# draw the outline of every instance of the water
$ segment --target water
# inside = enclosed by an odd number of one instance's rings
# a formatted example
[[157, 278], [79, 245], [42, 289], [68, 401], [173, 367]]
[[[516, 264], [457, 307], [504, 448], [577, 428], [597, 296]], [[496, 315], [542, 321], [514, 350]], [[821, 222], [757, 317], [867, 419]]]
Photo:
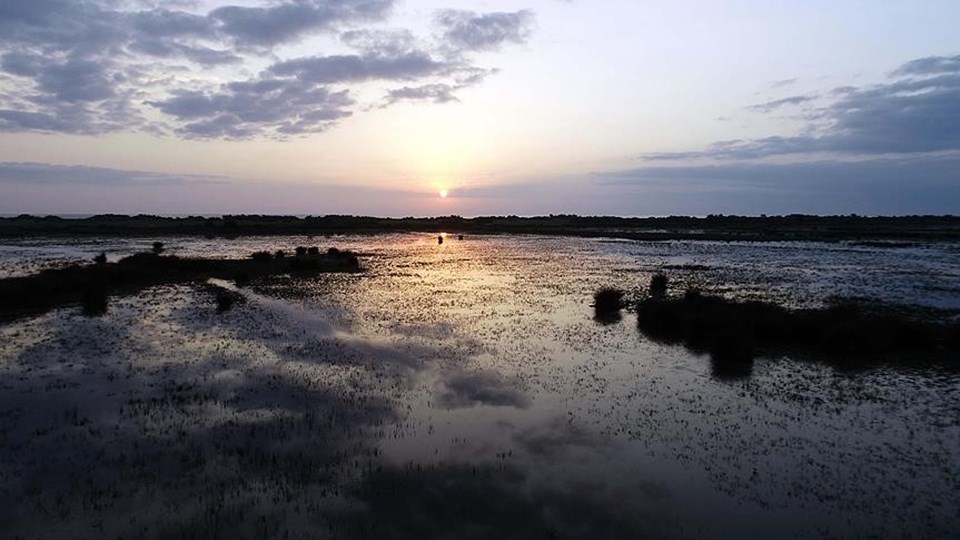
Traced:
[[[361, 251], [365, 274], [271, 279], [241, 290], [247, 301], [217, 316], [212, 294], [198, 286], [159, 287], [112, 302], [107, 316], [90, 320], [71, 307], [0, 328], [0, 533], [57, 538], [122, 536], [284, 537], [634, 537], [693, 538], [768, 537], [950, 537], [960, 522], [960, 375], [953, 371], [888, 367], [839, 371], [812, 358], [760, 358], [748, 379], [714, 378], [709, 359], [651, 342], [637, 332], [632, 314], [612, 326], [592, 321], [592, 291], [609, 284], [640, 291], [653, 273], [666, 267], [674, 292], [691, 285], [732, 297], [770, 299], [796, 306], [816, 306], [839, 294], [948, 309], [960, 309], [960, 245], [936, 244], [892, 248], [810, 243], [635, 242], [544, 237], [469, 237], [437, 244], [435, 234], [202, 240], [159, 238], [180, 255], [235, 256], [302, 245], [336, 246]], [[0, 275], [18, 275], [107, 251], [111, 258], [150, 248], [153, 238], [15, 242], [0, 246]]]

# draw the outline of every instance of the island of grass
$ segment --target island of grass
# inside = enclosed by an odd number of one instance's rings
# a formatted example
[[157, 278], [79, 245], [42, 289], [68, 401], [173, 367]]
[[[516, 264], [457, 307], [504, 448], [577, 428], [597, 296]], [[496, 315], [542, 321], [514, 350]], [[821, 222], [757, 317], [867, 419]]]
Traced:
[[594, 307], [596, 320], [619, 320], [617, 313], [623, 306], [636, 312], [638, 329], [652, 341], [667, 344], [682, 344], [692, 352], [709, 354], [716, 375], [748, 376], [755, 356], [790, 352], [820, 359], [832, 364], [853, 367], [888, 363], [913, 365], [932, 362], [945, 366], [960, 367], [957, 359], [960, 352], [960, 322], [949, 315], [902, 306], [846, 300], [820, 309], [791, 309], [768, 302], [731, 300], [722, 297], [705, 295], [694, 289], [687, 290], [682, 296], [667, 296], [666, 276], [659, 274], [653, 278], [647, 295], [633, 303], [622, 302], [624, 293], [615, 289], [604, 289], [596, 293]]
[[0, 323], [38, 314], [63, 306], [80, 304], [86, 314], [95, 315], [105, 312], [109, 295], [122, 294], [134, 294], [148, 287], [167, 284], [202, 283], [212, 278], [230, 280], [242, 284], [260, 277], [285, 274], [302, 275], [336, 272], [359, 272], [361, 268], [356, 254], [332, 248], [322, 254], [318, 248], [296, 248], [296, 255], [288, 256], [282, 250], [275, 253], [263, 251], [254, 253], [246, 259], [185, 258], [172, 255], [162, 255], [162, 247], [154, 246], [154, 252], [133, 255], [112, 263], [106, 262], [106, 256], [98, 256], [93, 263], [43, 271], [31, 276], [0, 279]]
[[818, 309], [790, 309], [770, 303], [754, 301], [744, 302], [703, 295], [692, 289], [681, 297], [644, 299], [636, 305], [638, 328], [651, 339], [665, 343], [681, 343], [692, 351], [709, 353], [715, 363], [730, 365], [750, 363], [759, 354], [792, 351], [828, 359], [833, 363], [842, 363], [855, 366], [885, 362], [912, 363], [934, 359], [956, 360], [956, 353], [960, 351], [960, 323], [925, 318], [902, 307], [853, 303], [849, 302]]

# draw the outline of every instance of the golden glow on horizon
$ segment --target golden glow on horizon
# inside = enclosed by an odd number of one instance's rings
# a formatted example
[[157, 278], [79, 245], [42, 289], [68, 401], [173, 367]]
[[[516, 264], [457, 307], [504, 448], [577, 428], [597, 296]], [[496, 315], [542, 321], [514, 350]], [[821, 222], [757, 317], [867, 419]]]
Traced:
[[439, 196], [442, 198], [447, 198], [449, 194], [449, 191], [446, 189], [443, 189], [439, 190]]

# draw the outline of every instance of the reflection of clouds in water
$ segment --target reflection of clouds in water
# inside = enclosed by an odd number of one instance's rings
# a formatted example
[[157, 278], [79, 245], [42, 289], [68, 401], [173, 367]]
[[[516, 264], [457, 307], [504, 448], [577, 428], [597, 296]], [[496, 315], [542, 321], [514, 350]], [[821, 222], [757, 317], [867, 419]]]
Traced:
[[[174, 537], [266, 537], [285, 533], [309, 535], [318, 528], [318, 521], [285, 520], [310, 505], [316, 511], [342, 497], [343, 487], [374, 467], [376, 456], [369, 431], [399, 418], [393, 393], [407, 385], [421, 351], [397, 349], [340, 332], [324, 321], [294, 305], [244, 292], [253, 300], [224, 315], [216, 315], [207, 294], [185, 287], [158, 287], [133, 297], [116, 299], [104, 318], [80, 318], [72, 308], [5, 327], [19, 338], [0, 347], [5, 359], [0, 366], [0, 473], [5, 480], [0, 495], [0, 531], [14, 535], [71, 537], [80, 529], [107, 536]], [[136, 501], [138, 520], [130, 523], [128, 501]], [[51, 515], [37, 513], [36, 508], [48, 508]]]
[[506, 380], [496, 372], [459, 372], [446, 376], [442, 381], [443, 390], [438, 399], [438, 404], [446, 409], [467, 408], [479, 405], [490, 406], [524, 408], [529, 407], [530, 401], [524, 392], [515, 387], [515, 383]]
[[283, 299], [271, 298], [254, 292], [247, 288], [241, 288], [225, 280], [213, 278], [208, 280], [209, 284], [240, 294], [249, 301], [287, 318], [289, 322], [297, 324], [317, 335], [329, 336], [336, 333], [328, 321], [317, 314], [303, 309]]
[[260, 312], [257, 319], [264, 324], [273, 323], [274, 328], [266, 331], [269, 335], [301, 334], [302, 339], [284, 343], [282, 353], [286, 356], [307, 362], [344, 365], [367, 365], [374, 363], [379, 365], [414, 370], [423, 368], [423, 358], [435, 353], [430, 349], [414, 346], [400, 347], [382, 340], [359, 336], [334, 326], [321, 314], [304, 308], [284, 299], [267, 297], [246, 288], [240, 288], [229, 282], [212, 278], [208, 283], [240, 294]]
[[366, 509], [356, 519], [363, 524], [365, 536], [396, 539], [447, 538], [496, 538], [511, 539], [544, 538], [574, 539], [617, 538], [665, 538], [677, 535], [653, 506], [624, 504], [612, 494], [598, 498], [595, 490], [572, 485], [564, 489], [542, 486], [531, 486], [525, 473], [514, 467], [487, 467], [456, 464], [420, 467], [386, 467], [366, 479], [355, 493]]
[[[437, 250], [434, 236], [413, 243], [410, 235], [336, 238], [338, 246], [373, 251], [366, 274], [258, 281], [246, 303], [217, 316], [212, 296], [186, 287], [164, 287], [113, 303], [104, 319], [84, 319], [60, 312], [3, 331], [14, 343], [0, 342], [0, 477], [11, 479], [0, 492], [0, 531], [25, 531], [37, 500], [68, 516], [49, 519], [50, 529], [99, 531], [86, 521], [104, 518], [106, 532], [132, 533], [113, 495], [138, 501], [139, 520], [159, 536], [270, 536], [279, 523], [300, 536], [357, 537], [364, 526], [386, 537], [485, 536], [630, 537], [856, 536], [887, 535], [945, 536], [957, 521], [943, 501], [957, 491], [954, 377], [935, 382], [921, 373], [834, 374], [815, 365], [761, 358], [751, 379], [716, 382], [705, 359], [640, 338], [632, 323], [601, 327], [590, 320], [589, 295], [606, 282], [646, 285], [650, 273], [667, 264], [702, 264], [709, 268], [676, 269], [679, 285], [698, 278], [723, 288], [735, 283], [773, 295], [787, 282], [795, 295], [818, 299], [795, 274], [812, 270], [839, 282], [871, 261], [863, 282], [871, 287], [914, 282], [907, 270], [921, 263], [953, 264], [939, 249], [910, 261], [897, 252], [879, 256], [821, 245], [775, 244], [645, 243], [523, 237], [478, 238]], [[251, 238], [232, 241], [170, 240], [185, 254], [247, 253], [316, 242], [305, 238]], [[78, 483], [114, 492], [85, 491], [34, 481], [77, 471]], [[345, 525], [338, 509], [362, 502], [371, 510]], [[204, 524], [156, 530], [170, 515]], [[84, 496], [101, 510], [79, 511]], [[115, 485], [99, 478], [100, 474], [123, 476]], [[928, 279], [942, 284], [947, 281], [938, 269]]]
[[602, 450], [609, 442], [600, 438], [597, 434], [592, 433], [580, 426], [558, 418], [551, 422], [533, 426], [521, 431], [514, 433], [512, 439], [518, 446], [535, 456], [555, 456], [575, 447]]

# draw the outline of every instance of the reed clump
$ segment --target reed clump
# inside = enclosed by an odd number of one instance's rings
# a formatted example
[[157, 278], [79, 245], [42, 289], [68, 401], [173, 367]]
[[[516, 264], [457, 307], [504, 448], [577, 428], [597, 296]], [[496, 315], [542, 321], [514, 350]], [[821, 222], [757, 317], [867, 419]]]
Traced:
[[47, 311], [60, 306], [81, 304], [84, 313], [95, 315], [105, 312], [106, 300], [110, 295], [135, 293], [145, 288], [157, 285], [200, 282], [213, 278], [235, 281], [239, 285], [246, 285], [254, 279], [266, 276], [291, 273], [358, 272], [361, 268], [358, 255], [349, 251], [339, 250], [334, 254], [320, 254], [319, 248], [310, 250], [303, 248], [303, 256], [287, 258], [278, 256], [268, 251], [258, 251], [245, 259], [182, 258], [175, 255], [160, 255], [157, 249], [123, 258], [116, 262], [107, 262], [105, 253], [95, 257], [92, 264], [77, 264], [61, 268], [44, 270], [31, 276], [0, 279], [0, 322]]
[[744, 363], [765, 352], [793, 350], [809, 353], [823, 353], [834, 358], [873, 358], [885, 360], [911, 358], [910, 353], [934, 353], [958, 350], [960, 324], [925, 320], [890, 310], [874, 309], [848, 302], [817, 309], [790, 309], [767, 302], [731, 300], [717, 296], [704, 295], [691, 288], [681, 297], [651, 297], [640, 301], [636, 306], [638, 328], [647, 336], [659, 342], [681, 344], [696, 352], [707, 352], [718, 363]]

